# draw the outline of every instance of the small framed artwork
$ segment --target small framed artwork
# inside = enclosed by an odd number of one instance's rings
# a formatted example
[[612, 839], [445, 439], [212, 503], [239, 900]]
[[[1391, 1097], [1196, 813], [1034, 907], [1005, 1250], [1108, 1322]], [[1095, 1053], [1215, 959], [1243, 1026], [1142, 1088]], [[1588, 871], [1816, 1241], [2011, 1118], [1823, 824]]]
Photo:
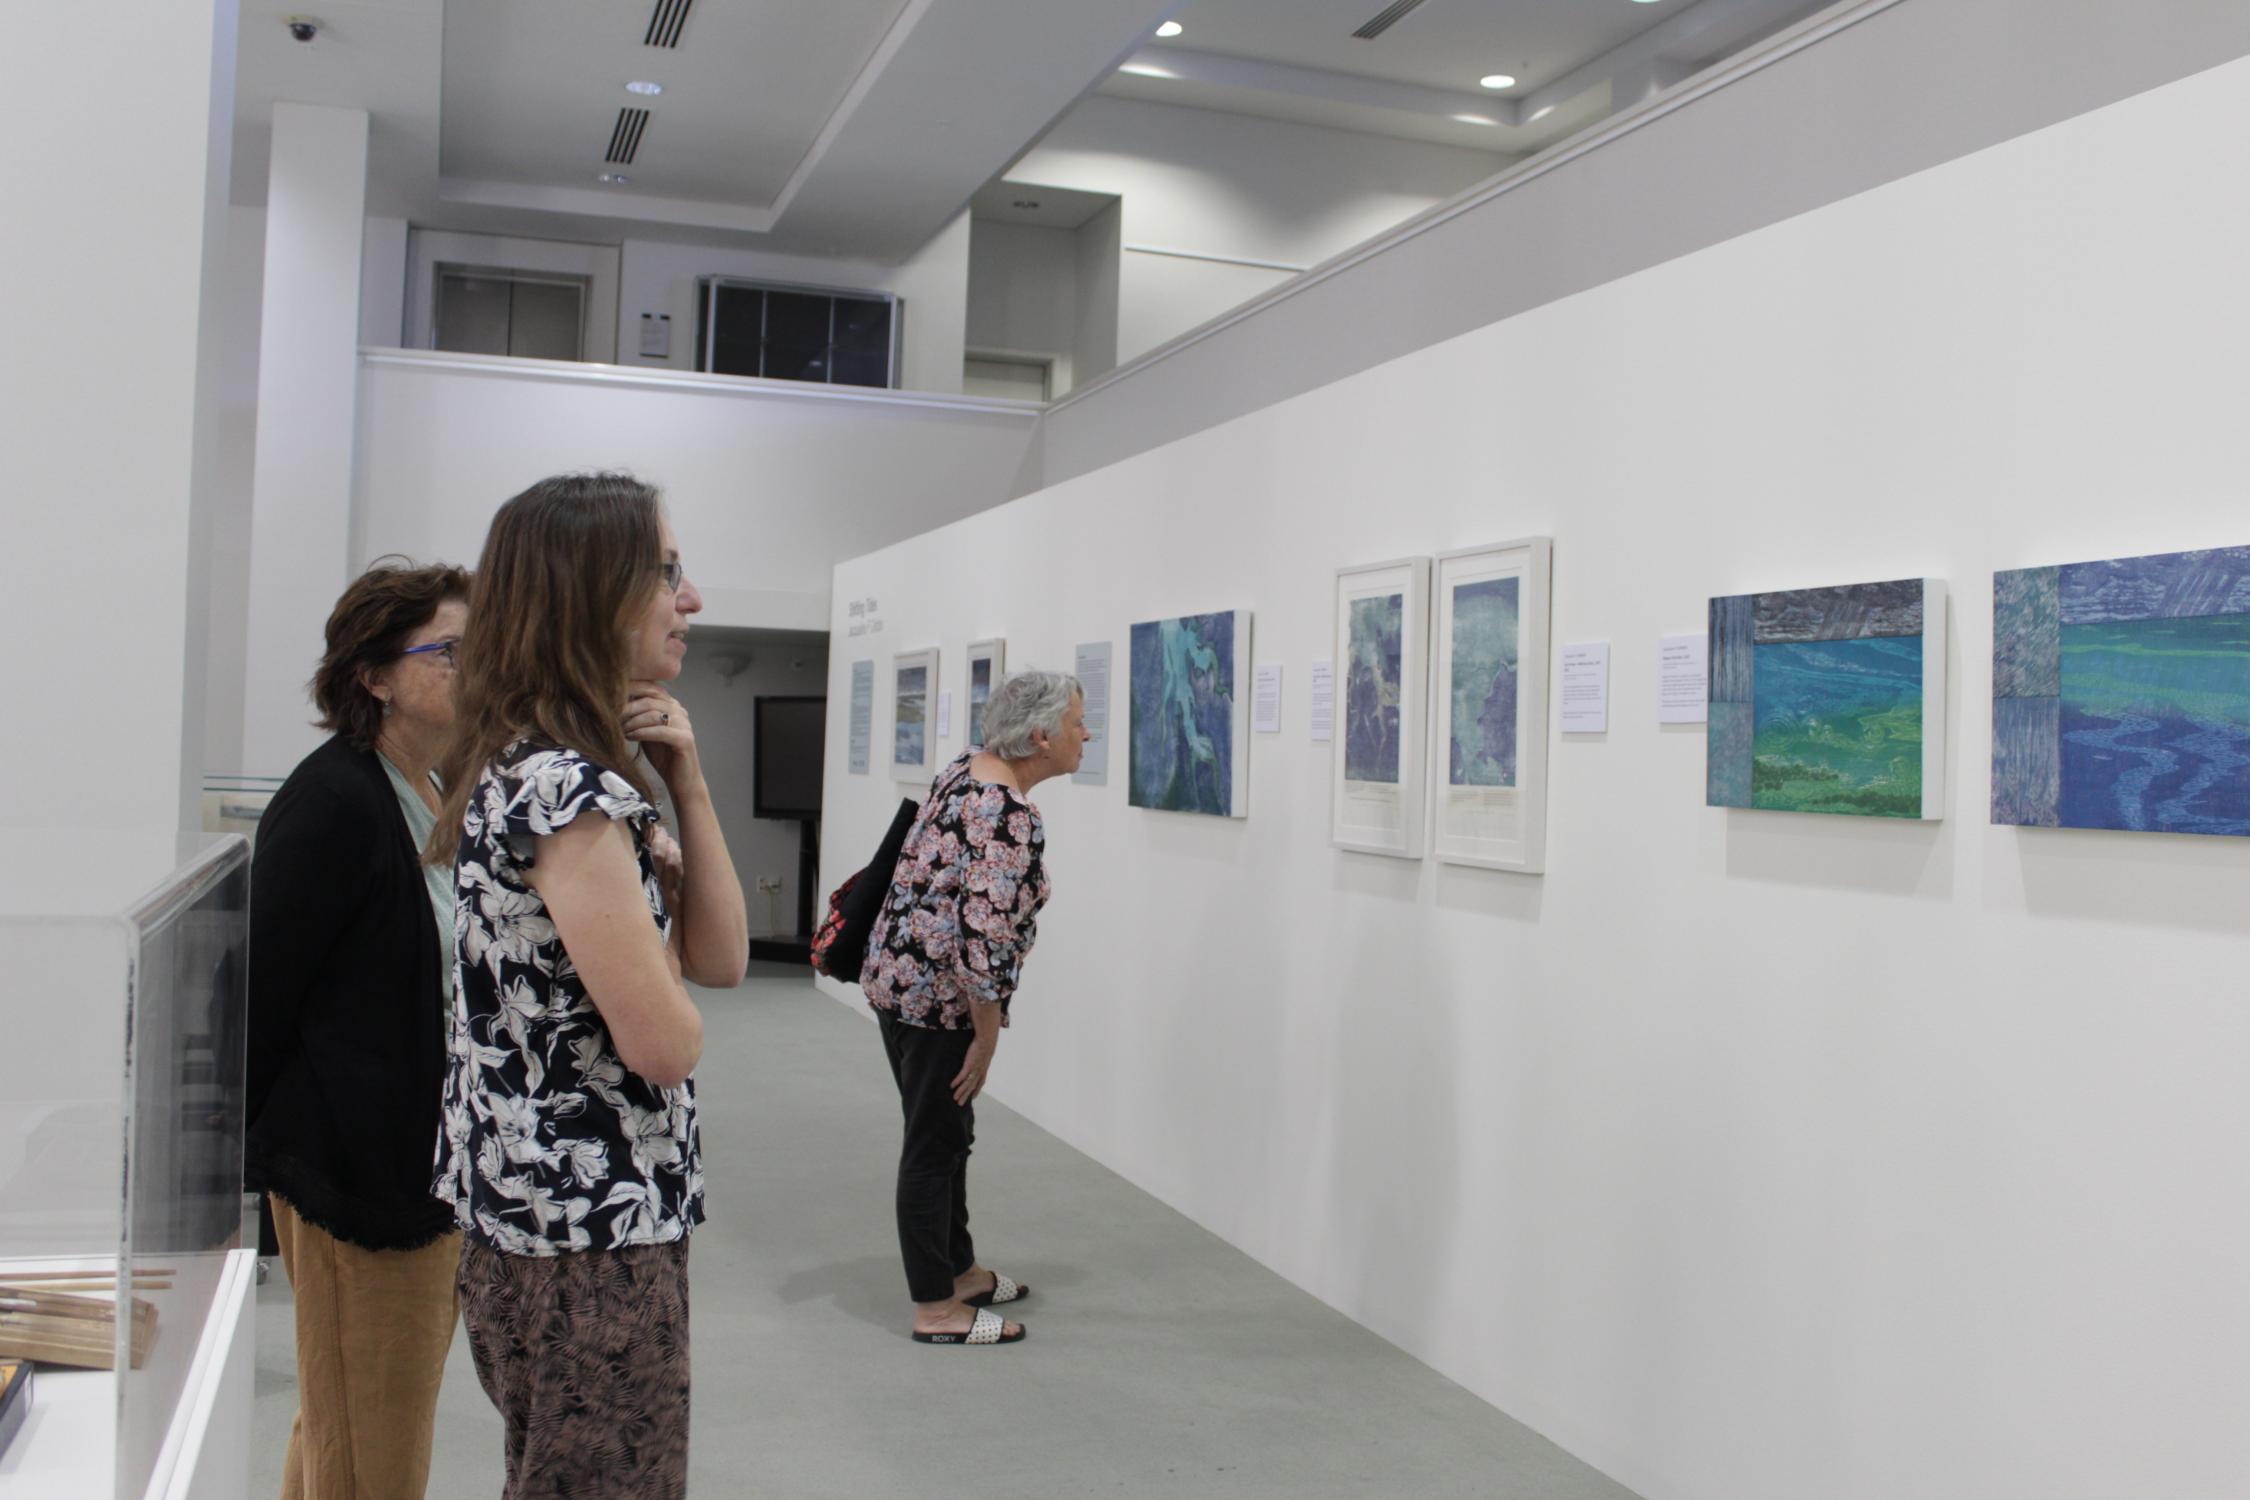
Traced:
[[1247, 816], [1251, 640], [1251, 612], [1234, 610], [1136, 623], [1130, 627], [1128, 803], [1135, 807], [1234, 818]]
[[1426, 557], [1341, 569], [1336, 574], [1334, 655], [1339, 720], [1332, 766], [1331, 840], [1343, 849], [1414, 859], [1422, 858], [1427, 820], [1425, 803], [1430, 563]]
[[1552, 542], [1536, 537], [1444, 553], [1435, 561], [1433, 674], [1434, 688], [1430, 757], [1434, 826], [1433, 851], [1441, 862], [1530, 873], [1544, 870], [1549, 678], [1549, 604]]
[[971, 643], [967, 649], [966, 748], [981, 748], [984, 743], [984, 710], [992, 692], [1004, 677], [1004, 641], [998, 638]]
[[1708, 644], [1707, 806], [1934, 821], [1944, 815], [1946, 584], [1918, 578], [1711, 598], [1709, 605]]
[[904, 781], [927, 781], [935, 772], [935, 722], [939, 653], [935, 648], [894, 655], [893, 676], [894, 721], [891, 762], [893, 778]]

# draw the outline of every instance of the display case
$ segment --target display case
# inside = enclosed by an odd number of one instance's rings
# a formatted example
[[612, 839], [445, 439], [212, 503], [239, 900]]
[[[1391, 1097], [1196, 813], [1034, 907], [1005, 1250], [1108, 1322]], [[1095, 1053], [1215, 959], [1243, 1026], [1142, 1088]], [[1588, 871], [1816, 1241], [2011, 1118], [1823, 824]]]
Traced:
[[10, 1495], [138, 1498], [216, 1493], [207, 1472], [241, 1468], [248, 1410], [253, 1251], [241, 1249], [249, 848], [238, 834], [139, 839], [120, 834], [12, 833], [0, 837], [0, 1011], [13, 1063], [0, 1078], [0, 1352], [37, 1360], [32, 1407], [0, 1459], [0, 1488]]

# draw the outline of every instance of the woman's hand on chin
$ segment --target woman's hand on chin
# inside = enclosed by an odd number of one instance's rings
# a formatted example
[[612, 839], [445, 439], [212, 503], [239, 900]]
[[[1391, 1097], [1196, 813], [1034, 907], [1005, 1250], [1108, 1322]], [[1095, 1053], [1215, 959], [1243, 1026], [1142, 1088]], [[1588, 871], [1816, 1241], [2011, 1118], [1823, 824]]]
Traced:
[[622, 719], [627, 739], [641, 746], [655, 770], [677, 792], [685, 777], [699, 776], [699, 763], [691, 719], [685, 709], [663, 683], [652, 680], [633, 680]]

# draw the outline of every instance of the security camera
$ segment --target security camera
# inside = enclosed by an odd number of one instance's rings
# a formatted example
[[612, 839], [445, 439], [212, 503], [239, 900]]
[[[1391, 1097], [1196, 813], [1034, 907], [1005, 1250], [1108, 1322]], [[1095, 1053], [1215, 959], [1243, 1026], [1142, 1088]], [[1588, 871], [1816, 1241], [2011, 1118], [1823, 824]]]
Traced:
[[307, 17], [291, 17], [286, 20], [285, 24], [292, 38], [300, 43], [310, 43], [314, 41], [321, 28], [317, 20]]

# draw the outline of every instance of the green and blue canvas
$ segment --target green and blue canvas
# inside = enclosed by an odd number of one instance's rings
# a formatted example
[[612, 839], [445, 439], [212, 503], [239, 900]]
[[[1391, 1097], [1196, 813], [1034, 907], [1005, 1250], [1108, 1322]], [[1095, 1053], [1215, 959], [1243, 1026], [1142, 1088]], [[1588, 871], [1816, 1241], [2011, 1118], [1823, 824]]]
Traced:
[[2000, 824], [2242, 836], [2250, 833], [2250, 548], [2226, 548], [2008, 571], [1995, 575], [1992, 821]]
[[1920, 579], [1715, 598], [1709, 604], [1708, 805], [1799, 812], [1918, 819], [1939, 817], [1943, 799], [1927, 746], [1942, 743], [1942, 637], [1933, 643], [1926, 626], [1942, 616], [1942, 584]]

